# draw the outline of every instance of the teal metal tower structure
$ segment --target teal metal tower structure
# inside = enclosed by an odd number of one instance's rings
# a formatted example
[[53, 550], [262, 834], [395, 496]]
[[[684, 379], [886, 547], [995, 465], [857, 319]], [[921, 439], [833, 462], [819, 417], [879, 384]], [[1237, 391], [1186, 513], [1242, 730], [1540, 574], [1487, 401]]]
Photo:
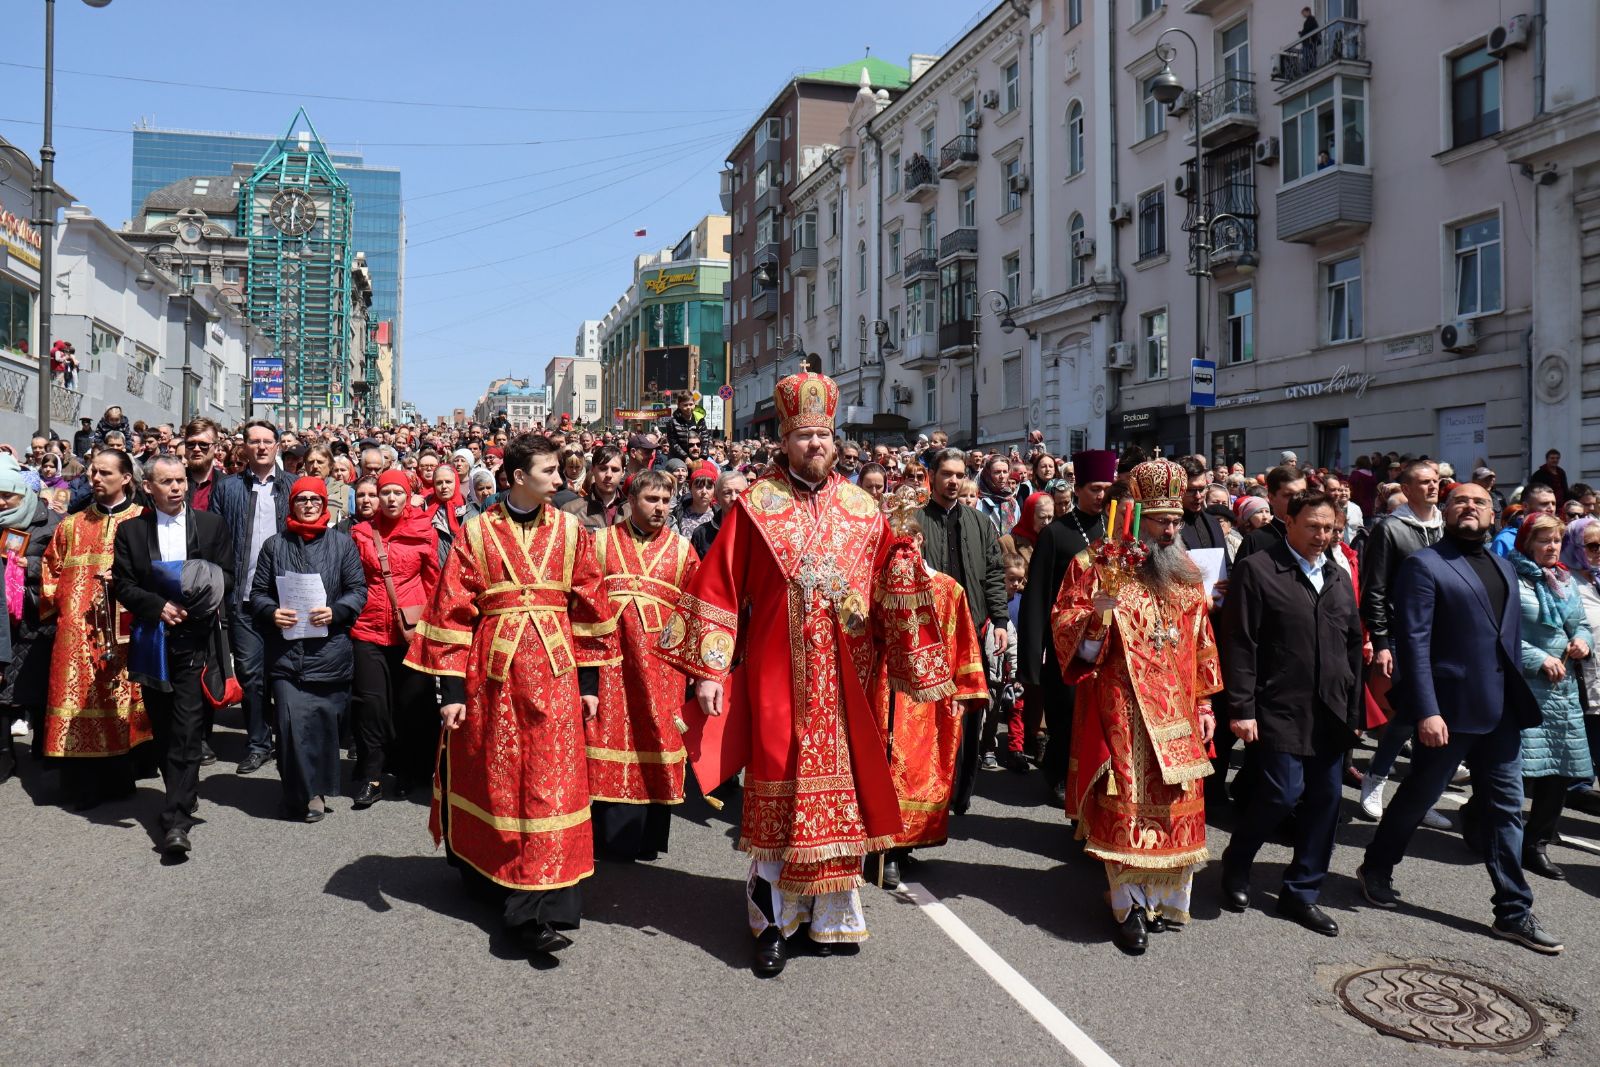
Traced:
[[249, 315], [271, 340], [274, 356], [283, 360], [285, 389], [281, 418], [300, 428], [317, 421], [342, 422], [351, 406], [352, 361], [365, 359], [366, 338], [351, 337], [351, 292], [353, 197], [306, 114], [299, 109], [282, 137], [266, 152], [240, 190], [238, 233], [248, 239], [246, 298]]

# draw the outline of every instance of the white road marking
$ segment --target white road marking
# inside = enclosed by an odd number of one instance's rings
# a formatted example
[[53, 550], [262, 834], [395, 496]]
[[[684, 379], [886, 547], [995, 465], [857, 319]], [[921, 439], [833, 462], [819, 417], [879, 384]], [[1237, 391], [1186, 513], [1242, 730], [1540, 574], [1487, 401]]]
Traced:
[[1600, 843], [1589, 839], [1566, 834], [1559, 834], [1558, 839], [1560, 843], [1595, 854], [1600, 855]]
[[1022, 1007], [1026, 1010], [1084, 1067], [1118, 1067], [1118, 1063], [997, 953], [935, 896], [919, 883], [903, 883], [899, 891], [909, 898]]

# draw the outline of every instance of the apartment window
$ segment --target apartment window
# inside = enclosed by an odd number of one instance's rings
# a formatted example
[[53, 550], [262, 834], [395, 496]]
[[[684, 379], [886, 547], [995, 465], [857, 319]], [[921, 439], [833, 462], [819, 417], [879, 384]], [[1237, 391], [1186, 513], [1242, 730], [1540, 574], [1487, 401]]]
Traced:
[[1465, 316], [1495, 313], [1503, 310], [1501, 288], [1501, 238], [1499, 216], [1492, 216], [1453, 227], [1454, 271], [1456, 293], [1455, 310], [1457, 315]]
[[937, 214], [935, 209], [929, 209], [922, 214], [920, 227], [921, 245], [922, 250], [930, 255], [934, 254], [938, 244], [937, 221]]
[[598, 380], [597, 375], [591, 374], [587, 374], [585, 377], [585, 389], [591, 390], [598, 387]]
[[758, 150], [766, 145], [769, 141], [778, 140], [783, 136], [784, 128], [783, 122], [777, 116], [766, 119], [758, 125], [756, 137], [756, 146]]
[[833, 199], [828, 202], [829, 220], [829, 233], [830, 237], [838, 237], [840, 230], [840, 205], [838, 199]]
[[1168, 353], [1167, 349], [1168, 315], [1166, 309], [1141, 315], [1140, 320], [1144, 359], [1142, 364], [1146, 381], [1165, 378], [1168, 372]]
[[856, 264], [858, 292], [865, 291], [867, 283], [867, 250], [864, 240], [859, 240], [856, 251]]
[[856, 152], [857, 160], [857, 173], [858, 187], [864, 187], [866, 184], [868, 167], [867, 164], [867, 154], [864, 147], [858, 147]]
[[935, 126], [932, 122], [921, 128], [920, 134], [921, 138], [921, 155], [926, 159], [936, 162], [938, 158], [935, 143]]
[[1016, 180], [1021, 174], [1020, 158], [1012, 158], [1001, 163], [1001, 187], [1002, 195], [1001, 212], [1005, 215], [1021, 209], [1021, 193], [1016, 187]]
[[1365, 150], [1366, 93], [1364, 80], [1340, 76], [1293, 97], [1283, 103], [1282, 145], [1283, 181], [1288, 183], [1338, 164], [1365, 166], [1369, 163]]
[[239, 283], [242, 279], [242, 272], [240, 268], [235, 266], [227, 266], [223, 268], [223, 279], [225, 283]]
[[976, 194], [975, 185], [967, 185], [958, 190], [958, 215], [957, 224], [959, 228], [970, 228], [976, 226]]
[[1084, 221], [1081, 214], [1075, 212], [1069, 221], [1068, 246], [1069, 276], [1069, 286], [1075, 287], [1083, 285], [1086, 259], [1079, 254], [1080, 244], [1084, 237]]
[[776, 220], [773, 213], [769, 211], [765, 211], [758, 216], [756, 224], [756, 243], [758, 247], [776, 241], [775, 226]]
[[959, 120], [958, 132], [964, 134], [971, 130], [975, 124], [977, 116], [977, 100], [975, 94], [970, 93], [961, 97], [958, 104]]
[[1139, 140], [1147, 139], [1165, 130], [1165, 108], [1154, 96], [1154, 85], [1158, 75], [1153, 75], [1140, 82], [1140, 119]]
[[1489, 54], [1485, 46], [1450, 59], [1452, 147], [1468, 144], [1501, 132], [1501, 69], [1498, 60]]
[[930, 424], [937, 422], [937, 381], [935, 375], [926, 375], [923, 379], [924, 409], [924, 422]]
[[756, 171], [755, 180], [755, 194], [758, 198], [767, 192], [771, 184], [772, 170], [770, 164], [765, 164]]
[[584, 403], [584, 414], [592, 416], [598, 413], [598, 402], [594, 400], [586, 400]]
[[816, 245], [816, 228], [817, 220], [815, 211], [808, 211], [801, 214], [794, 223], [793, 238], [793, 246], [797, 249], [814, 249]]
[[975, 263], [971, 260], [961, 260], [947, 265], [941, 268], [939, 323], [943, 325], [972, 322], [976, 316], [977, 289]]
[[1166, 253], [1164, 188], [1157, 188], [1140, 196], [1138, 202], [1138, 257], [1142, 259]]
[[902, 336], [901, 331], [901, 310], [898, 306], [889, 310], [887, 322], [889, 328], [888, 337], [891, 342], [897, 343]]
[[1006, 355], [1002, 363], [1001, 387], [1001, 404], [1003, 410], [1012, 410], [1023, 406], [1022, 389], [1023, 378], [1021, 352]]
[[931, 281], [919, 281], [912, 284], [907, 291], [907, 306], [906, 311], [908, 336], [931, 332], [937, 324], [936, 287]]
[[103, 355], [115, 357], [118, 353], [120, 348], [121, 336], [97, 323], [92, 324], [90, 349], [91, 355], [97, 358]]
[[1254, 328], [1253, 287], [1243, 287], [1223, 294], [1223, 310], [1227, 333], [1225, 343], [1228, 366], [1254, 361]]
[[901, 230], [894, 230], [888, 234], [888, 275], [893, 276], [899, 274], [901, 270]]
[[858, 317], [858, 365], [864, 365], [868, 355], [868, 329], [865, 317]]
[[1084, 167], [1085, 150], [1084, 139], [1084, 112], [1081, 103], [1074, 101], [1069, 107], [1067, 118], [1067, 127], [1069, 162], [1069, 175], [1075, 175], [1081, 173]]
[[1083, 17], [1083, 0], [1067, 0], [1067, 13], [1068, 29], [1073, 28], [1082, 23]]
[[1363, 336], [1360, 256], [1356, 255], [1324, 265], [1324, 298], [1327, 316], [1326, 338], [1329, 344], [1357, 339]]
[[837, 307], [840, 301], [840, 283], [839, 272], [837, 268], [830, 268], [827, 272], [828, 294], [829, 307]]
[[1164, 0], [1135, 0], [1135, 21], [1143, 19], [1153, 15], [1165, 6]]
[[1241, 83], [1252, 78], [1249, 51], [1248, 19], [1242, 19], [1219, 33], [1218, 46], [1221, 53], [1221, 72], [1228, 80], [1225, 90], [1230, 99], [1224, 103], [1237, 103], [1241, 94], [1250, 90]]
[[1020, 303], [1020, 253], [1014, 253], [1003, 258], [1004, 291], [1012, 307], [1017, 307]]
[[814, 319], [816, 315], [816, 287], [813, 281], [805, 286], [805, 315], [808, 320]]
[[1019, 92], [1020, 72], [1019, 60], [1014, 59], [1004, 66], [1002, 74], [1001, 105], [1004, 112], [1008, 113], [1017, 109], [1020, 102]]
[[136, 344], [134, 356], [134, 364], [143, 371], [150, 372], [155, 370], [158, 360], [157, 354], [152, 350]]
[[900, 191], [901, 177], [901, 155], [898, 149], [891, 152], [889, 156], [888, 180], [888, 187], [887, 192], [891, 195], [896, 194]]
[[225, 393], [224, 389], [226, 372], [224, 363], [213, 358], [210, 362], [210, 397], [211, 403], [217, 406], [223, 406], [225, 398]]

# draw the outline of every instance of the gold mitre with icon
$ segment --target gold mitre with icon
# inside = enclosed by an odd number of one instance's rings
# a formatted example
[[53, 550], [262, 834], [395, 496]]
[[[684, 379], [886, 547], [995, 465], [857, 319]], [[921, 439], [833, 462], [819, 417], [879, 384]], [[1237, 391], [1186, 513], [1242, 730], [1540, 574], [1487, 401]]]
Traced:
[[1189, 476], [1184, 467], [1168, 459], [1155, 459], [1137, 465], [1131, 472], [1130, 485], [1133, 500], [1142, 505], [1142, 514], [1182, 514], [1182, 496], [1188, 485]]
[[779, 438], [797, 430], [815, 428], [832, 430], [840, 393], [837, 383], [827, 376], [817, 373], [804, 372], [786, 377], [777, 382], [774, 391], [774, 400], [779, 422]]

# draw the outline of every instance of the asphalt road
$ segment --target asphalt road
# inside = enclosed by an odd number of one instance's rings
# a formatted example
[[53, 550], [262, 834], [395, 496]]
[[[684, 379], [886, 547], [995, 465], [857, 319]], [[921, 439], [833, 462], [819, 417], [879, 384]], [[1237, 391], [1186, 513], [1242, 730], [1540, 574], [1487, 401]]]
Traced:
[[[585, 922], [556, 969], [538, 969], [496, 930], [496, 915], [470, 900], [427, 836], [423, 803], [390, 802], [356, 813], [343, 798], [318, 826], [275, 820], [278, 786], [273, 768], [246, 779], [232, 773], [240, 735], [225, 732], [217, 744], [225, 760], [204, 772], [193, 859], [165, 867], [152, 848], [159, 787], [144, 781], [136, 797], [81, 815], [57, 808], [54, 776], [32, 766], [0, 788], [5, 847], [0, 886], [7, 921], [0, 961], [0, 1064], [504, 1063], [1074, 1063], [1073, 1053], [1017, 998], [908, 895], [862, 890], [872, 936], [855, 958], [796, 957], [776, 981], [752, 978], [742, 898], [743, 858], [731, 850], [738, 805], [716, 813], [698, 799], [679, 809], [670, 853], [654, 864], [603, 864], [585, 887]], [[986, 773], [970, 814], [955, 821], [955, 839], [907, 872], [1010, 968], [1118, 1064], [1480, 1064], [1503, 1057], [1447, 1052], [1382, 1036], [1342, 1012], [1332, 990], [1341, 974], [1393, 960], [1429, 959], [1500, 982], [1540, 1004], [1556, 1034], [1520, 1057], [1598, 1064], [1600, 855], [1564, 845], [1552, 851], [1571, 881], [1535, 884], [1537, 914], [1568, 945], [1566, 955], [1550, 959], [1487, 936], [1489, 881], [1455, 836], [1423, 830], [1396, 877], [1407, 902], [1395, 913], [1364, 906], [1352, 877], [1372, 825], [1345, 824], [1322, 903], [1344, 927], [1339, 939], [1323, 939], [1271, 914], [1274, 886], [1289, 852], [1271, 843], [1256, 866], [1255, 908], [1242, 916], [1219, 911], [1215, 863], [1197, 879], [1194, 923], [1185, 931], [1155, 935], [1147, 955], [1130, 959], [1111, 945], [1101, 866], [1080, 855], [1059, 813], [1044, 805], [1039, 778]], [[1600, 824], [1569, 814], [1562, 831], [1600, 841]], [[1213, 853], [1225, 845], [1228, 811], [1213, 812]]]

